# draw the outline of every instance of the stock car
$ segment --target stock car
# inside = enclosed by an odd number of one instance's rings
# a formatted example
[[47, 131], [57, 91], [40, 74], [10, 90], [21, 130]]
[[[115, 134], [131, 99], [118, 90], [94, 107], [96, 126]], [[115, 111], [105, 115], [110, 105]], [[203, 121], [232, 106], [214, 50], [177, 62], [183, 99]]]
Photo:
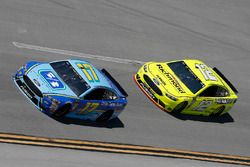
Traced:
[[29, 61], [20, 68], [13, 77], [14, 82], [21, 92], [41, 111], [46, 114], [55, 118], [69, 117], [95, 121], [108, 121], [118, 116], [126, 106], [127, 102], [126, 97], [128, 96], [126, 92], [116, 80], [104, 69], [100, 70], [94, 67], [93, 65], [86, 61], [80, 60], [74, 60], [64, 60], [49, 62], [43, 62]]
[[238, 91], [236, 89], [222, 73], [216, 68], [212, 68], [208, 66], [203, 62], [199, 60], [185, 59], [187, 60], [179, 60], [167, 62], [148, 62], [143, 65], [134, 76], [134, 80], [139, 87], [154, 104], [164, 111], [180, 114], [186, 114], [208, 116], [219, 116], [228, 112], [236, 102], [238, 97], [237, 96]]

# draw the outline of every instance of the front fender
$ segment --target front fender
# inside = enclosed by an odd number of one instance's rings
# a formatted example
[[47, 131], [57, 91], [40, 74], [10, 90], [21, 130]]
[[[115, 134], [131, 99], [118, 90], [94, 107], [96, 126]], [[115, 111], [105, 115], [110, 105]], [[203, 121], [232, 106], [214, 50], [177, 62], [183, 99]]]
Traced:
[[73, 99], [62, 96], [52, 95], [44, 95], [43, 102], [43, 104], [42, 102], [44, 108], [46, 108], [46, 112], [50, 113], [48, 114], [53, 114], [57, 109], [67, 104], [71, 106], [72, 109], [73, 100], [74, 101]]

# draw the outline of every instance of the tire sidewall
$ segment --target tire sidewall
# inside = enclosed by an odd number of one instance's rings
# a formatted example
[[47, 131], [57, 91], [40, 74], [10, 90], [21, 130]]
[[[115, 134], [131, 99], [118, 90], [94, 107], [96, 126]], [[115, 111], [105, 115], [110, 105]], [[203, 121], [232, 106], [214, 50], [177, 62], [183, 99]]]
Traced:
[[212, 114], [212, 116], [216, 117], [221, 116], [221, 115], [225, 109], [225, 106], [221, 106], [216, 109], [220, 111], [216, 111], [218, 112]]
[[[173, 113], [178, 114], [182, 112], [186, 107], [188, 104], [188, 103], [189, 102], [185, 101], [180, 103], [172, 110]], [[182, 105], [181, 106], [181, 107], [178, 106]]]
[[96, 120], [98, 122], [105, 122], [109, 121], [112, 116], [114, 112], [113, 110], [109, 110], [105, 112], [100, 115]]
[[53, 116], [57, 118], [61, 118], [65, 116], [67, 114], [68, 114], [71, 108], [71, 105], [70, 104], [66, 104], [57, 109], [55, 113], [53, 113]]

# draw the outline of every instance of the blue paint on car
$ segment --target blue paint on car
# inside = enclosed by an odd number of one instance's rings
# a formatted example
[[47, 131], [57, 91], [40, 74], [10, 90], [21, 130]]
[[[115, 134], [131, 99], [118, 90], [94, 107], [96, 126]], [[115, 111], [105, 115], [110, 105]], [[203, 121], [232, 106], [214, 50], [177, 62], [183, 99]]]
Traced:
[[109, 111], [112, 111], [112, 115], [110, 115], [109, 119], [117, 118], [127, 104], [127, 94], [117, 81], [106, 71], [97, 69], [93, 65], [86, 61], [80, 60], [58, 60], [60, 61], [46, 62], [40, 62], [30, 61], [23, 65], [16, 73], [13, 77], [14, 82], [18, 88], [39, 110], [48, 115], [53, 116], [57, 114], [65, 105], [69, 106], [69, 111], [63, 116], [66, 117], [76, 118], [95, 121]]

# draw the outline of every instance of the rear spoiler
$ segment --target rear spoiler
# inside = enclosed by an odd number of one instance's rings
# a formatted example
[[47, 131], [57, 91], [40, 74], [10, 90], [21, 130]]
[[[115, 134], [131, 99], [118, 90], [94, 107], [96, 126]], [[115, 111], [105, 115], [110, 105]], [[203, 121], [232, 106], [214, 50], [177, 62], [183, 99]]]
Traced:
[[104, 69], [100, 70], [103, 72], [105, 76], [107, 76], [118, 89], [126, 98], [128, 95], [127, 93], [115, 79]]
[[228, 79], [215, 67], [212, 69], [224, 80], [235, 93], [238, 94], [238, 91]]

